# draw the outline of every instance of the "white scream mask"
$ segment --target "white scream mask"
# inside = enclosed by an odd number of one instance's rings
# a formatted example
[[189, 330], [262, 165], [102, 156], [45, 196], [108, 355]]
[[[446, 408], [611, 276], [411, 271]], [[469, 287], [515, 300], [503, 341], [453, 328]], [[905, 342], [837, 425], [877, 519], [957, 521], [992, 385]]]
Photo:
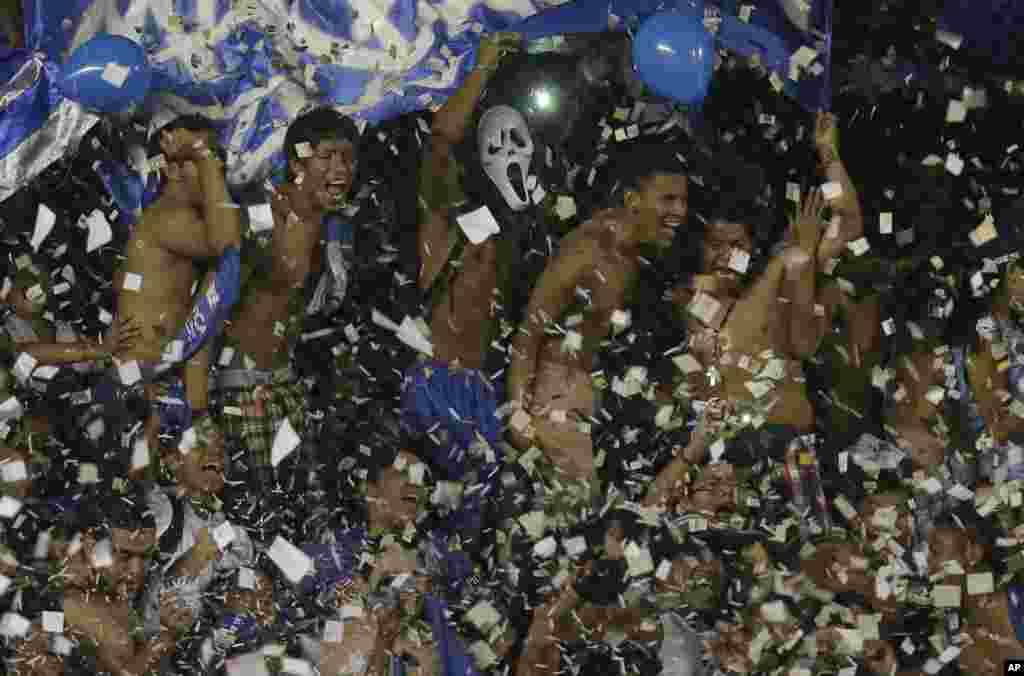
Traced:
[[514, 211], [521, 211], [529, 205], [525, 184], [534, 150], [534, 144], [525, 119], [520, 112], [506, 104], [489, 108], [481, 117], [478, 127], [478, 150], [484, 171], [498, 189], [503, 198]]

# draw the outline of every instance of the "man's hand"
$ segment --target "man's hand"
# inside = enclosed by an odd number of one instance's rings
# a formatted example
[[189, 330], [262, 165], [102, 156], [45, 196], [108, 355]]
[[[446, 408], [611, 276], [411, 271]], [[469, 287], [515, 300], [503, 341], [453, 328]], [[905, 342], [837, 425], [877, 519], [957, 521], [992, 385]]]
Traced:
[[802, 204], [799, 215], [790, 222], [790, 241], [800, 248], [807, 255], [813, 257], [816, 251], [821, 238], [823, 230], [822, 212], [825, 206], [825, 199], [820, 189], [813, 189]]
[[324, 211], [317, 206], [323, 204], [323, 200], [329, 197], [325, 185], [313, 186], [311, 181], [305, 181], [301, 173], [293, 181], [278, 187], [271, 203], [275, 224], [285, 227], [290, 227], [295, 224], [297, 219], [311, 226], [319, 226]]
[[481, 38], [477, 58], [477, 66], [484, 68], [496, 68], [503, 56], [510, 52], [519, 50], [521, 46], [521, 34], [510, 32], [489, 33]]
[[133, 316], [126, 316], [118, 319], [112, 326], [108, 332], [105, 344], [109, 349], [111, 355], [119, 358], [133, 350], [140, 338], [141, 330]]
[[816, 150], [823, 164], [827, 164], [838, 159], [838, 130], [835, 117], [832, 113], [820, 112], [816, 116], [814, 137]]
[[211, 145], [214, 141], [212, 132], [207, 130], [201, 131], [193, 131], [186, 129], [176, 129], [169, 132], [161, 132], [161, 140], [160, 144], [166, 159], [170, 162], [179, 162], [194, 161], [212, 156]]

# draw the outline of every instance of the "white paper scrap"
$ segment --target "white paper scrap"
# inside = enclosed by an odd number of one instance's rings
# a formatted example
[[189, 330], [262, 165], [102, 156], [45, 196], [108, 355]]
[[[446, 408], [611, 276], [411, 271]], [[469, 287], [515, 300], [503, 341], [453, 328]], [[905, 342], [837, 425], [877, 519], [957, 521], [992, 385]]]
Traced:
[[103, 212], [98, 210], [93, 210], [86, 220], [88, 230], [86, 252], [90, 253], [111, 242], [113, 238], [112, 228]]
[[10, 496], [3, 496], [0, 500], [0, 517], [10, 519], [14, 518], [20, 511], [22, 507], [22, 502]]
[[130, 68], [113, 62], [108, 62], [104, 68], [102, 74], [102, 79], [115, 87], [120, 88], [124, 85], [130, 73]]
[[20, 638], [26, 636], [31, 626], [31, 621], [18, 613], [10, 612], [6, 612], [0, 619], [0, 634], [12, 638], [16, 637]]
[[226, 521], [211, 531], [211, 536], [221, 551], [225, 550], [236, 538], [236, 534], [234, 529], [228, 521]]
[[314, 570], [313, 560], [305, 553], [280, 536], [278, 535], [266, 553], [269, 557], [293, 584], [298, 583], [301, 579]]
[[63, 633], [64, 627], [64, 616], [62, 612], [54, 611], [42, 611], [42, 625], [45, 632], [58, 634]]
[[122, 384], [129, 387], [137, 383], [142, 380], [142, 376], [140, 366], [138, 360], [133, 360], [124, 362], [118, 364], [118, 372]]
[[489, 237], [500, 233], [500, 226], [488, 207], [485, 205], [474, 211], [457, 216], [456, 221], [472, 244], [476, 245], [486, 241]]
[[967, 114], [967, 108], [963, 101], [955, 99], [949, 101], [945, 118], [947, 123], [959, 123], [965, 121]]
[[301, 439], [292, 426], [289, 420], [285, 418], [279, 427], [272, 446], [271, 463], [275, 467], [284, 459], [294, 451], [301, 444]]
[[125, 273], [123, 287], [125, 290], [132, 291], [140, 291], [142, 286], [143, 278], [141, 274], [130, 272]]
[[56, 222], [56, 214], [46, 205], [41, 202], [38, 206], [34, 230], [31, 241], [31, 245], [34, 251], [38, 251], [38, 249], [41, 244], [51, 232]]
[[835, 181], [831, 181], [822, 184], [821, 189], [824, 197], [827, 201], [831, 201], [837, 199], [843, 195], [842, 183]]
[[274, 228], [274, 222], [273, 213], [270, 204], [264, 203], [265, 204], [252, 205], [248, 207], [248, 213], [250, 225], [250, 231], [254, 233], [265, 232]]

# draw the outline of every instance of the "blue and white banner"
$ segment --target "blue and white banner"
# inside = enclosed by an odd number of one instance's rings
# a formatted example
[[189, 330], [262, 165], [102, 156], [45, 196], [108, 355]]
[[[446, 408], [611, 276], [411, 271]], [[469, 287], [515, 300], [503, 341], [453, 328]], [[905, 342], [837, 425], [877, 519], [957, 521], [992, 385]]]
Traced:
[[224, 322], [239, 299], [241, 259], [239, 250], [236, 246], [226, 250], [219, 261], [217, 270], [210, 283], [196, 297], [189, 315], [182, 329], [165, 351], [163, 360], [165, 368], [188, 359], [194, 354], [209, 340], [216, 337], [220, 333]]
[[133, 0], [25, 0], [27, 44], [56, 63], [101, 31], [134, 39], [145, 47], [154, 76], [148, 104], [158, 126], [181, 114], [196, 113], [224, 122], [223, 141], [229, 150], [228, 181], [236, 186], [262, 180], [284, 164], [282, 145], [288, 124], [303, 110], [316, 105], [333, 105], [341, 112], [372, 122], [393, 118], [402, 113], [436, 107], [457, 90], [474, 61], [474, 47], [481, 32], [503, 30], [549, 5], [543, 0], [365, 0]]
[[58, 69], [44, 54], [28, 50], [0, 48], [0, 202], [11, 196], [66, 153], [69, 148], [75, 146], [99, 119], [62, 95], [57, 87]]

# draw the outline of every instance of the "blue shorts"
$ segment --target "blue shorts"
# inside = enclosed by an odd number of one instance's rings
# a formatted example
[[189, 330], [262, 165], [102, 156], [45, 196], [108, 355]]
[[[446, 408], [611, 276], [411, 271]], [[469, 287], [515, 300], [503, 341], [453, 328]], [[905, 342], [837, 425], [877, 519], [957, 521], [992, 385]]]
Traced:
[[350, 528], [336, 531], [334, 543], [303, 545], [302, 550], [314, 560], [316, 572], [303, 578], [300, 585], [301, 590], [307, 594], [318, 594], [331, 589], [335, 584], [354, 577], [359, 566], [360, 556], [366, 546], [367, 533], [362, 528]]
[[1009, 615], [1015, 630], [1017, 640], [1024, 643], [1024, 584], [1011, 584], [1007, 590], [1009, 603]]
[[[153, 404], [160, 420], [160, 437], [169, 445], [177, 445], [184, 431], [191, 427], [192, 413], [186, 394], [184, 384], [180, 378], [169, 374], [161, 382], [163, 390], [162, 395]], [[141, 385], [124, 386], [115, 372], [102, 375], [93, 388], [94, 401], [103, 404], [115, 404], [118, 399], [122, 399]]]
[[466, 474], [471, 464], [468, 451], [482, 437], [493, 449], [500, 437], [500, 424], [496, 414], [497, 404], [494, 387], [481, 372], [469, 369], [453, 369], [445, 362], [430, 360], [410, 366], [404, 375], [402, 390], [402, 426], [405, 431], [415, 437], [430, 439], [433, 443], [427, 445], [430, 463], [446, 473], [450, 479], [457, 480]]

